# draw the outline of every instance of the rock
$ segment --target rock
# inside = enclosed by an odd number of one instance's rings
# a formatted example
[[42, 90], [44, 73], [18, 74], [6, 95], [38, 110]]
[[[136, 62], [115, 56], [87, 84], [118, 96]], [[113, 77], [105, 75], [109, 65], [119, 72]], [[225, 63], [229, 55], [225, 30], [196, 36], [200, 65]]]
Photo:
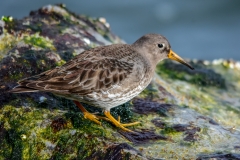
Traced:
[[[0, 23], [0, 143], [0, 159], [50, 159], [110, 159], [116, 157], [120, 159], [205, 159], [213, 157], [239, 157], [240, 131], [240, 63], [230, 60], [217, 60], [211, 61], [189, 60], [196, 70], [192, 71], [182, 65], [169, 61], [163, 61], [158, 65], [155, 76], [152, 82], [139, 96], [119, 107], [113, 108], [110, 112], [117, 118], [119, 114], [123, 122], [141, 121], [141, 124], [130, 129], [136, 130], [137, 134], [126, 133], [118, 129], [107, 122], [102, 121], [102, 127], [84, 118], [76, 106], [69, 100], [45, 92], [32, 93], [11, 94], [7, 92], [16, 85], [18, 80], [34, 75], [63, 64], [70, 59], [85, 50], [96, 46], [125, 42], [111, 33], [108, 22], [102, 18], [93, 18], [72, 13], [62, 5], [48, 5], [36, 11], [31, 11], [29, 16], [19, 20], [9, 17], [3, 17]], [[83, 105], [91, 112], [102, 114], [101, 110], [87, 105]]]

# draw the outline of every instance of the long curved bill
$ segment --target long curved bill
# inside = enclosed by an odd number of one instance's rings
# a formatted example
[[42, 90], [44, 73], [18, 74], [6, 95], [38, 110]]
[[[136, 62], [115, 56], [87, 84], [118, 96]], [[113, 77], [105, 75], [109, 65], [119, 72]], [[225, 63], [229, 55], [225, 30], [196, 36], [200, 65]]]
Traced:
[[193, 70], [194, 68], [191, 66], [189, 66], [191, 65], [186, 62], [179, 56], [174, 52], [171, 50], [170, 51], [168, 54], [168, 58], [179, 62], [187, 66], [191, 69]]

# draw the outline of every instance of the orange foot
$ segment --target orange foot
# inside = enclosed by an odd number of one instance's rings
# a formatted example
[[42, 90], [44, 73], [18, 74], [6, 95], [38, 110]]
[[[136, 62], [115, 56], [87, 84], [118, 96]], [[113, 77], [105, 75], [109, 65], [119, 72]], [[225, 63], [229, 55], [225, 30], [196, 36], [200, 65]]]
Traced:
[[109, 119], [108, 121], [112, 122], [114, 125], [120, 128], [125, 131], [130, 132], [134, 132], [131, 130], [124, 127], [140, 124], [139, 123], [141, 122], [136, 122], [124, 124], [123, 125], [120, 121], [120, 116], [119, 116], [117, 121], [110, 113], [110, 111], [104, 111], [105, 116]]
[[80, 102], [76, 101], [73, 102], [77, 105], [84, 115], [85, 120], [86, 119], [90, 119], [89, 120], [93, 121], [98, 124], [101, 125], [101, 121], [100, 123], [99, 119], [103, 119], [106, 117], [103, 117], [97, 116], [89, 112], [82, 106]]
[[135, 125], [140, 123], [141, 122], [136, 122], [132, 123], [122, 124], [120, 121], [120, 115], [118, 118], [118, 120], [117, 120], [113, 117], [112, 116], [110, 113], [110, 111], [104, 111], [104, 113], [106, 117], [98, 116], [88, 112], [81, 104], [80, 102], [76, 101], [73, 102], [77, 105], [84, 115], [84, 118], [88, 119], [95, 122], [96, 123], [100, 125], [101, 125], [101, 121], [100, 123], [99, 119], [104, 119], [104, 120], [112, 122], [114, 125], [120, 128], [125, 131], [130, 132], [134, 132], [124, 127]]

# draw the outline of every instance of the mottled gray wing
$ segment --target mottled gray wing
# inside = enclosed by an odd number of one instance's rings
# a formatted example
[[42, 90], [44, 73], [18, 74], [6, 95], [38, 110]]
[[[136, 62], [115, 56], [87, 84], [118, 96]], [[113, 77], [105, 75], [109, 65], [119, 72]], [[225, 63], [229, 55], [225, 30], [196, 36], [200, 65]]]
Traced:
[[93, 92], [98, 92], [101, 90], [106, 90], [110, 88], [114, 85], [120, 84], [123, 80], [127, 78], [130, 73], [132, 72], [134, 64], [129, 62], [124, 61], [120, 59], [116, 59], [111, 57], [99, 56], [99, 54], [96, 54], [90, 50], [91, 51], [86, 51], [77, 56], [73, 59], [62, 66], [45, 72], [41, 74], [19, 81], [19, 86], [14, 89], [19, 88], [18, 93], [20, 88], [24, 88], [33, 89], [37, 90], [63, 94], [73, 94], [84, 95]]

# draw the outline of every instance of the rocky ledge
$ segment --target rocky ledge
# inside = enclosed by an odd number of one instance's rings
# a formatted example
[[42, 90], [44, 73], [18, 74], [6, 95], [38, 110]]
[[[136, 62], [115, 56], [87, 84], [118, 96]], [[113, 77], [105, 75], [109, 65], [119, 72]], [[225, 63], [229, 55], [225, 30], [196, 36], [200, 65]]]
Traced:
[[[112, 109], [112, 114], [116, 117], [120, 114], [122, 122], [140, 121], [141, 125], [133, 127], [137, 134], [126, 133], [118, 129], [107, 122], [102, 121], [102, 126], [98, 125], [85, 119], [82, 114], [72, 102], [49, 93], [40, 92], [36, 93], [11, 94], [7, 92], [16, 85], [18, 80], [37, 74], [54, 67], [61, 65], [83, 51], [96, 46], [125, 42], [110, 32], [109, 25], [104, 18], [93, 18], [75, 14], [66, 9], [64, 5], [48, 5], [36, 11], [31, 11], [29, 16], [20, 20], [3, 16], [0, 22], [0, 144], [0, 159], [162, 159], [209, 159], [213, 158], [220, 159], [240, 159], [240, 67], [240, 63], [229, 60], [217, 60], [211, 61], [189, 60], [196, 70], [192, 71], [182, 65], [166, 60], [158, 65], [155, 76], [152, 82], [140, 95], [124, 105]], [[89, 111], [103, 113], [99, 109], [85, 105]]]

